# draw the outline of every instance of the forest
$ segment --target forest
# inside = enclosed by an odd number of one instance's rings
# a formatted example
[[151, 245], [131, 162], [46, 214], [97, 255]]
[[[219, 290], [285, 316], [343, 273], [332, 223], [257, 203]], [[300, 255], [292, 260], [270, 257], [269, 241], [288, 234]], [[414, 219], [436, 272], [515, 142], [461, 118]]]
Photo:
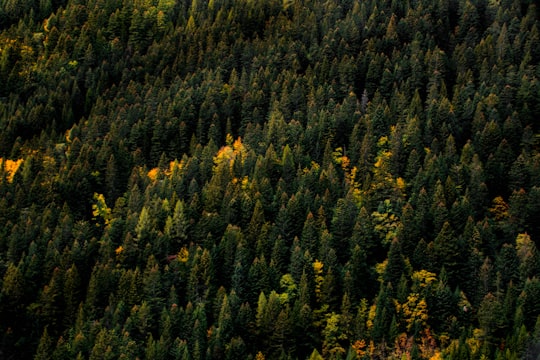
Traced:
[[312, 360], [401, 359], [538, 360], [540, 347], [540, 11], [535, 0], [0, 0], [0, 359]]

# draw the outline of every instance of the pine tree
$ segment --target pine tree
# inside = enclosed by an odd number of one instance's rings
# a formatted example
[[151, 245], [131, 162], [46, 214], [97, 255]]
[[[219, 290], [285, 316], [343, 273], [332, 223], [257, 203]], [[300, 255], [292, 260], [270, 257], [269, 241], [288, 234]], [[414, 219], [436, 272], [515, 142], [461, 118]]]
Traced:
[[448, 274], [449, 282], [452, 286], [458, 285], [463, 277], [464, 279], [464, 264], [466, 260], [461, 253], [462, 246], [458, 238], [455, 234], [449, 223], [445, 222], [441, 230], [435, 239], [433, 245], [434, 252], [438, 266], [445, 268]]
[[390, 283], [394, 289], [397, 289], [400, 279], [406, 270], [405, 266], [405, 261], [402, 254], [401, 250], [401, 246], [399, 240], [395, 239], [391, 243], [388, 255], [388, 260], [384, 270], [383, 278], [384, 284]]
[[48, 333], [47, 328], [45, 328], [39, 342], [34, 358], [36, 360], [41, 360], [50, 359], [52, 354], [53, 346], [53, 341], [51, 338]]
[[64, 316], [63, 325], [67, 327], [74, 323], [76, 318], [79, 304], [81, 300], [80, 292], [81, 290], [81, 280], [76, 266], [73, 264], [70, 269], [66, 271], [64, 279], [64, 287], [62, 292], [64, 297]]
[[185, 204], [182, 200], [178, 200], [175, 205], [173, 215], [168, 217], [166, 222], [165, 229], [165, 234], [169, 236], [173, 244], [172, 250], [179, 250], [182, 246], [186, 246], [189, 232], [189, 224], [187, 216], [185, 210]]
[[371, 330], [371, 335], [374, 340], [379, 343], [383, 341], [388, 338], [388, 332], [391, 324], [391, 320], [394, 312], [393, 307], [391, 304], [393, 290], [390, 284], [386, 285], [381, 285], [380, 290], [376, 300], [376, 306], [375, 315], [373, 321], [373, 326]]
[[339, 199], [337, 202], [331, 224], [333, 242], [332, 246], [336, 251], [341, 261], [348, 257], [348, 239], [351, 237], [357, 215], [357, 209], [356, 205], [351, 198], [348, 197], [343, 199]]
[[2, 304], [0, 308], [5, 322], [5, 328], [2, 330], [6, 331], [11, 326], [15, 326], [22, 319], [25, 291], [24, 292], [25, 284], [25, 279], [18, 266], [10, 264], [6, 270], [2, 282], [1, 294]]

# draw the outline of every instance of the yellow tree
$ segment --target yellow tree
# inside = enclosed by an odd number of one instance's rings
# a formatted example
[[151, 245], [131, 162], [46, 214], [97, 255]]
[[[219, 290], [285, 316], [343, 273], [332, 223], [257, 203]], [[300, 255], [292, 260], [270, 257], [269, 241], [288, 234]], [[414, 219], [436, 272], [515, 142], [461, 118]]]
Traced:
[[346, 351], [340, 343], [342, 341], [346, 339], [346, 336], [341, 329], [340, 324], [342, 316], [333, 312], [327, 315], [326, 321], [326, 325], [322, 332], [324, 338], [323, 343], [322, 354], [325, 359], [341, 359], [346, 352]]

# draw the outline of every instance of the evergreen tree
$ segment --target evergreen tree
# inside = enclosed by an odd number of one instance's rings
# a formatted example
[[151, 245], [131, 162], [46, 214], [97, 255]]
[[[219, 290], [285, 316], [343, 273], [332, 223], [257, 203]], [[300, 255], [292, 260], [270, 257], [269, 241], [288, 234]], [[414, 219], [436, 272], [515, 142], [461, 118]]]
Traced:
[[155, 1], [4, 0], [0, 6], [0, 190], [0, 358], [98, 359], [109, 358], [243, 359], [368, 358], [532, 358], [537, 352], [537, 280], [540, 276], [540, 164], [537, 116], [540, 112], [538, 5], [531, 0], [343, 1]]

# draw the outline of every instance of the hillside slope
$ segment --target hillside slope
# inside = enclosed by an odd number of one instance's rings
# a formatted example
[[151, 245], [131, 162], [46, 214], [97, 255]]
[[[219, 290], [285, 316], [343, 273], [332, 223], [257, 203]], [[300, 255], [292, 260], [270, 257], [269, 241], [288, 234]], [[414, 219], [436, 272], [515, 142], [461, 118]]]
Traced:
[[540, 351], [540, 66], [540, 12], [534, 1], [440, 0], [391, 1], [234, 0], [4, 0], [0, 6], [0, 359], [25, 359], [534, 359]]

